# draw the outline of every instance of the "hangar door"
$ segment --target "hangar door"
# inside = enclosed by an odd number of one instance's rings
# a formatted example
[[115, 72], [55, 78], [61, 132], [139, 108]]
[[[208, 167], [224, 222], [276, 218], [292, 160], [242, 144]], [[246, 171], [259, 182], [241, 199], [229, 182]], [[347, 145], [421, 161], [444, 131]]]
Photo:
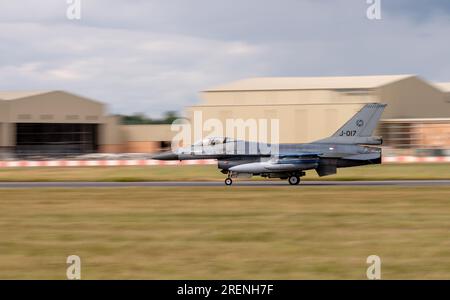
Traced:
[[43, 154], [73, 154], [92, 153], [97, 151], [98, 147], [98, 124], [78, 124], [56, 123], [17, 123], [16, 132], [16, 153], [21, 154], [32, 154], [36, 155]]

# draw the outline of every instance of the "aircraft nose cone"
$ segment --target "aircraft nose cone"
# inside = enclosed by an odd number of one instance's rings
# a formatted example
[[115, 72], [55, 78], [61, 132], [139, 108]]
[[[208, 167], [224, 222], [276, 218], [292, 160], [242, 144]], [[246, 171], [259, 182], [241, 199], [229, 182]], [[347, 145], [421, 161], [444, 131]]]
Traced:
[[165, 153], [158, 154], [153, 156], [152, 158], [158, 160], [179, 160], [179, 155], [171, 152], [163, 152]]

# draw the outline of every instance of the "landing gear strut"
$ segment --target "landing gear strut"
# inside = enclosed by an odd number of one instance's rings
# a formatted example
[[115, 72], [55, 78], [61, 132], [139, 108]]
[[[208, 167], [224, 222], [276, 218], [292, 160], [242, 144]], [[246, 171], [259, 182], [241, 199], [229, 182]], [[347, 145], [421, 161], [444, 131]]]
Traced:
[[229, 177], [225, 179], [225, 184], [228, 186], [232, 185], [232, 179]]
[[292, 185], [298, 185], [300, 182], [300, 177], [296, 176], [290, 176], [288, 179], [289, 184]]

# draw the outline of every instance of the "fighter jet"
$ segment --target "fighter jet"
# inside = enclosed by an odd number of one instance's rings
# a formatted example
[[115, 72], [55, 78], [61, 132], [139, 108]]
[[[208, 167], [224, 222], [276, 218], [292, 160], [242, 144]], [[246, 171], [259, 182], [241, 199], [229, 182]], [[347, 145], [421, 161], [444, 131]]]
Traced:
[[304, 144], [273, 144], [252, 142], [223, 137], [210, 137], [189, 147], [179, 148], [177, 150], [156, 155], [153, 159], [165, 160], [217, 159], [218, 167], [223, 174], [227, 174], [225, 185], [232, 185], [232, 178], [259, 176], [266, 178], [277, 178], [288, 181], [289, 185], [296, 185], [300, 183], [300, 178], [306, 175], [305, 170], [315, 170], [320, 177], [335, 174], [338, 168], [352, 167], [373, 164], [381, 164], [381, 148], [376, 146], [382, 145], [382, 137], [372, 135], [385, 108], [386, 104], [372, 103], [366, 105], [330, 137]]

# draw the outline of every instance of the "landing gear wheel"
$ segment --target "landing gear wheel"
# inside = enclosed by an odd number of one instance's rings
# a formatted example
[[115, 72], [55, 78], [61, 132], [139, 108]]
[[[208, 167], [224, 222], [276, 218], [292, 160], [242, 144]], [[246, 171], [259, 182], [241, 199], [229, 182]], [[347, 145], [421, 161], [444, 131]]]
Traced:
[[289, 184], [292, 185], [298, 185], [300, 182], [300, 178], [296, 176], [290, 176], [288, 179]]
[[226, 178], [225, 180], [225, 184], [228, 186], [232, 185], [232, 181], [233, 182], [231, 178]]

